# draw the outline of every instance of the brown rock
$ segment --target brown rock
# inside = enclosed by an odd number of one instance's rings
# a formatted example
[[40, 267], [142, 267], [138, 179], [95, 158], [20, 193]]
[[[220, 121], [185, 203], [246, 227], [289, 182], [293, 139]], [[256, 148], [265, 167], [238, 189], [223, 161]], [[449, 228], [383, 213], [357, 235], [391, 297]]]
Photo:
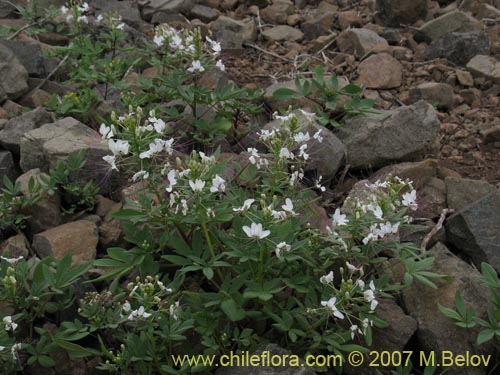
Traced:
[[42, 107], [51, 100], [51, 94], [41, 89], [36, 89], [36, 90], [29, 92], [26, 96], [22, 98], [21, 103], [22, 104], [26, 107], [33, 108]]
[[94, 259], [96, 255], [96, 247], [98, 243], [98, 233], [97, 226], [92, 222], [85, 220], [73, 222], [55, 227], [34, 236], [33, 243], [33, 248], [40, 257], [52, 256], [57, 259], [61, 258], [67, 253], [71, 253], [73, 257], [73, 262], [78, 263]]
[[25, 258], [29, 257], [29, 246], [28, 241], [22, 233], [17, 235], [13, 236], [4, 241], [0, 248], [0, 255], [4, 257], [12, 258], [16, 258], [21, 256]]
[[445, 108], [449, 108], [453, 107], [454, 101], [454, 94], [453, 89], [450, 85], [443, 83], [431, 82], [427, 82], [421, 84], [414, 88], [410, 89], [410, 100], [412, 104], [420, 100], [425, 100], [430, 103], [438, 107]]
[[490, 143], [500, 141], [500, 125], [496, 125], [492, 127], [483, 131], [482, 134], [484, 137], [484, 142], [486, 143]]
[[472, 76], [470, 72], [466, 71], [458, 70], [454, 73], [456, 73], [457, 79], [458, 81], [461, 85], [470, 87], [474, 86], [474, 81]]
[[380, 53], [369, 57], [360, 63], [358, 67], [359, 78], [357, 82], [367, 88], [384, 89], [396, 88], [400, 86], [402, 82], [403, 68], [401, 64], [393, 57], [385, 53]]
[[351, 11], [347, 11], [341, 12], [338, 13], [338, 19], [339, 25], [342, 30], [344, 30], [350, 27], [361, 27], [362, 25], [362, 21], [358, 11], [352, 10]]
[[318, 8], [306, 14], [305, 19], [301, 27], [304, 34], [305, 39], [312, 40], [322, 35], [329, 34], [331, 29], [333, 28], [333, 24], [335, 17], [335, 13], [328, 11], [323, 11]]
[[294, 5], [291, 1], [287, 0], [280, 0], [265, 8], [260, 11], [261, 18], [267, 23], [274, 24], [286, 24], [288, 16], [292, 15], [294, 11]]
[[361, 58], [377, 46], [384, 45], [388, 45], [387, 41], [371, 30], [365, 29], [349, 29], [342, 32], [337, 38], [337, 45], [340, 51], [346, 53], [355, 55], [356, 57]]

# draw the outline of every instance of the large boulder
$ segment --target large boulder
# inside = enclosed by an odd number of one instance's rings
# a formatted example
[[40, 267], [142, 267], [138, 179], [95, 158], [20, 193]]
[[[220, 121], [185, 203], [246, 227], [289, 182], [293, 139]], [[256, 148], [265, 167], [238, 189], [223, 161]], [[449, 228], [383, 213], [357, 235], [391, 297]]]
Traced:
[[7, 99], [16, 99], [20, 97], [28, 91], [28, 87], [27, 83], [28, 77], [28, 73], [24, 67], [15, 56], [15, 54], [7, 47], [1, 44], [0, 45], [0, 77], [2, 77], [0, 80], [0, 103]]
[[427, 0], [377, 0], [376, 4], [379, 12], [383, 19], [385, 24], [388, 26], [400, 27], [401, 24], [411, 24], [420, 19], [424, 19], [427, 14]]
[[95, 169], [97, 165], [102, 165], [102, 157], [109, 154], [108, 145], [102, 143], [100, 135], [94, 130], [73, 118], [69, 117], [53, 123], [46, 124], [23, 135], [21, 139], [21, 156], [20, 165], [23, 171], [35, 168], [39, 168], [43, 171], [47, 171], [51, 168], [54, 168], [59, 160], [66, 160], [69, 154], [81, 151], [86, 151], [87, 163], [85, 167], [91, 169]]
[[446, 223], [446, 231], [448, 240], [459, 250], [468, 255], [479, 269], [481, 262], [488, 262], [495, 268], [498, 273], [500, 270], [500, 191], [494, 191], [494, 192], [467, 206], [460, 211], [451, 216]]
[[424, 25], [417, 30], [414, 37], [416, 41], [434, 42], [448, 33], [457, 32], [465, 32], [482, 30], [483, 26], [482, 23], [473, 17], [466, 13], [457, 10], [445, 14], [424, 24]]
[[495, 187], [487, 182], [482, 180], [477, 180], [453, 177], [446, 177], [444, 181], [446, 185], [446, 199], [448, 208], [455, 210], [456, 213], [470, 204], [495, 191]]
[[425, 54], [428, 59], [444, 58], [460, 66], [465, 66], [475, 55], [488, 55], [490, 48], [490, 44], [488, 36], [483, 30], [479, 31], [474, 31], [463, 33], [455, 32], [446, 34], [441, 38], [437, 40], [427, 47]]
[[381, 113], [354, 117], [345, 121], [345, 126], [338, 128], [335, 134], [344, 144], [347, 148], [347, 163], [352, 169], [377, 168], [396, 162], [415, 161], [434, 151], [440, 126], [439, 120], [436, 112], [432, 106], [424, 101], [420, 101], [416, 104]]
[[[438, 288], [434, 289], [416, 281], [410, 288], [403, 290], [403, 301], [407, 312], [418, 321], [418, 327], [416, 338], [422, 351], [426, 353], [435, 352], [436, 361], [440, 362], [442, 351], [450, 351], [456, 355], [465, 353], [489, 355], [493, 350], [489, 344], [479, 347], [475, 344], [477, 333], [481, 329], [478, 325], [475, 329], [466, 329], [456, 326], [452, 320], [439, 312], [437, 306], [438, 302], [443, 306], [451, 308], [455, 305], [454, 301], [456, 292], [459, 290], [467, 306], [471, 306], [483, 317], [490, 304], [484, 288], [478, 281], [479, 272], [474, 268], [449, 251], [443, 244], [438, 243], [430, 249], [430, 255], [436, 258], [431, 271], [444, 275], [452, 276], [452, 281], [441, 280], [435, 281]], [[449, 368], [451, 373], [461, 375], [469, 374], [470, 368], [453, 366]]]
[[14, 118], [8, 121], [0, 132], [0, 145], [11, 152], [19, 158], [20, 150], [21, 139], [24, 134], [43, 125], [53, 121], [52, 115], [43, 108], [38, 108], [36, 109]]

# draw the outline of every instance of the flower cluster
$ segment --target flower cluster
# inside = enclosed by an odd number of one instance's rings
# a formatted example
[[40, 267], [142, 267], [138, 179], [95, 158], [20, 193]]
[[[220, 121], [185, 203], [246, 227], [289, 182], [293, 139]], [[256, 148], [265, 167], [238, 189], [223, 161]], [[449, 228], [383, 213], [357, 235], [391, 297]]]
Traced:
[[171, 54], [177, 58], [182, 58], [190, 60], [190, 65], [186, 70], [190, 73], [194, 74], [204, 72], [209, 65], [214, 65], [221, 70], [225, 71], [225, 66], [220, 58], [221, 50], [221, 44], [207, 36], [203, 41], [198, 31], [190, 31], [186, 30], [178, 31], [172, 27], [166, 24], [160, 24], [155, 29], [155, 34], [153, 38], [153, 42], [156, 47], [160, 49], [167, 49], [169, 54]]
[[88, 24], [89, 22], [87, 14], [89, 11], [89, 4], [86, 2], [79, 3], [75, 2], [68, 8], [67, 6], [63, 5], [60, 9], [61, 14], [66, 17], [66, 22], [70, 22], [74, 20], [78, 23], [83, 23]]

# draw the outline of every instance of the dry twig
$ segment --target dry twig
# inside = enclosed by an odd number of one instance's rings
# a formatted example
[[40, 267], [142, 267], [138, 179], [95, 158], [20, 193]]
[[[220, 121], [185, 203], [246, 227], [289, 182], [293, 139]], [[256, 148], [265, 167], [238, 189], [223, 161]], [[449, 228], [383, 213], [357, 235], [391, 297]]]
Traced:
[[425, 237], [422, 242], [420, 247], [420, 251], [423, 253], [427, 250], [427, 246], [430, 241], [435, 234], [441, 229], [446, 218], [447, 214], [455, 212], [453, 211], [455, 210], [446, 208], [442, 211], [439, 219], [438, 222], [433, 228]]

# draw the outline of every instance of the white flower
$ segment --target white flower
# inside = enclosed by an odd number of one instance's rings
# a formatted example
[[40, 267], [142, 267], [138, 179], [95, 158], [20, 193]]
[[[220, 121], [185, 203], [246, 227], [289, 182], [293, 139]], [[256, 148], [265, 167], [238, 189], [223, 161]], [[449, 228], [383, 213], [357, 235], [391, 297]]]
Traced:
[[341, 209], [337, 208], [334, 213], [332, 220], [334, 228], [338, 226], [345, 226], [349, 221], [350, 220], [346, 219], [346, 215], [340, 213], [340, 210]]
[[317, 140], [320, 144], [321, 142], [322, 144], [323, 138], [320, 134], [322, 131], [322, 129], [319, 129], [313, 136], [313, 138]]
[[225, 190], [225, 180], [218, 175], [216, 175], [212, 180], [212, 185], [210, 189], [211, 192], [224, 192]]
[[243, 231], [247, 234], [248, 237], [253, 238], [262, 239], [266, 237], [270, 234], [270, 230], [263, 230], [262, 224], [260, 223], [251, 223], [251, 227], [245, 226], [242, 227]]
[[83, 3], [79, 6], [78, 5], [78, 10], [80, 13], [84, 13], [89, 11], [89, 7], [88, 3], [85, 2]]
[[294, 154], [290, 152], [288, 148], [284, 147], [280, 149], [279, 159], [292, 159], [294, 158]]
[[300, 109], [299, 110], [307, 119], [307, 120], [311, 121], [315, 118], [316, 114], [314, 113], [308, 112], [304, 110]]
[[214, 210], [210, 207], [208, 207], [206, 211], [207, 217], [210, 218], [215, 218], [216, 215]]
[[158, 34], [154, 36], [153, 41], [158, 47], [161, 47], [164, 43], [164, 36]]
[[259, 153], [258, 155], [258, 150], [255, 148], [249, 148], [248, 147], [247, 152], [251, 154], [250, 155], [248, 158], [251, 164], [256, 164], [258, 159], [260, 158]]
[[310, 136], [308, 132], [305, 133], [299, 132], [294, 137], [295, 142], [300, 143], [306, 142], [310, 140]]
[[194, 60], [192, 63], [191, 67], [187, 69], [188, 72], [193, 73], [196, 71], [203, 72], [205, 71], [205, 68], [202, 66], [200, 61], [198, 60]]
[[362, 268], [362, 267], [361, 265], [358, 269], [358, 267], [356, 267], [347, 261], [346, 260], [346, 265], [349, 271], [354, 272], [360, 271]]
[[359, 287], [360, 289], [364, 289], [365, 287], [365, 283], [362, 279], [358, 279], [357, 278], [356, 283]]
[[202, 191], [205, 185], [205, 181], [199, 180], [201, 179], [197, 179], [193, 182], [192, 180], [189, 180], [189, 184], [191, 188], [194, 192], [201, 191]]
[[150, 317], [151, 315], [151, 314], [146, 312], [144, 306], [140, 306], [139, 309], [135, 310], [132, 311], [128, 317], [128, 320], [133, 321], [133, 320], [137, 320], [139, 318], [146, 319]]
[[104, 18], [103, 18], [102, 14], [99, 14], [96, 19], [96, 22], [99, 23], [102, 21], [103, 21]]
[[364, 318], [362, 322], [363, 329], [365, 330], [369, 327], [367, 326], [373, 326], [373, 320], [369, 320], [368, 318]]
[[103, 160], [107, 162], [111, 167], [114, 170], [118, 171], [118, 169], [116, 165], [116, 157], [113, 155], [107, 155], [103, 157]]
[[378, 302], [375, 297], [375, 290], [376, 292], [375, 286], [373, 280], [371, 280], [369, 284], [369, 289], [365, 290], [363, 294], [366, 301], [370, 303], [370, 310], [373, 312], [378, 304]]
[[[143, 152], [138, 156], [142, 159], [147, 158], [153, 157], [152, 156], [161, 152], [166, 146], [167, 142], [161, 139], [156, 138], [153, 142], [149, 144], [149, 150]], [[172, 139], [168, 142], [173, 141]]]
[[366, 236], [364, 237], [362, 241], [365, 245], [369, 243], [370, 242], [375, 241], [379, 238], [373, 233], [371, 232]]
[[214, 55], [216, 55], [220, 54], [222, 49], [221, 50], [221, 45], [219, 42], [211, 40], [211, 39], [207, 37], [207, 42], [208, 40], [211, 44], [212, 50]]
[[372, 205], [368, 205], [368, 208], [373, 212], [374, 216], [378, 219], [382, 219], [383, 217], [383, 212], [380, 206], [378, 205], [374, 207]]
[[293, 207], [293, 203], [291, 199], [290, 198], [286, 198], [285, 203], [285, 205], [282, 205], [282, 209], [286, 212], [287, 212], [293, 215], [298, 215], [294, 212]]
[[356, 324], [354, 324], [350, 327], [351, 333], [351, 339], [354, 339], [356, 332], [360, 334], [364, 334], [363, 333], [360, 329]]
[[61, 14], [66, 15], [64, 14], [68, 13], [69, 9], [65, 6], [63, 4], [63, 7], [62, 5], [60, 9], [61, 13]]
[[321, 185], [322, 176], [318, 176], [320, 177], [315, 181], [315, 188], [319, 189], [321, 192], [325, 192], [326, 191], [326, 187]]
[[403, 198], [402, 202], [401, 202], [403, 206], [409, 207], [410, 209], [415, 210], [419, 207], [418, 206], [416, 203], [416, 192], [417, 191], [413, 190], [411, 192], [403, 194]]
[[338, 310], [338, 309], [335, 304], [336, 302], [336, 297], [332, 297], [327, 301], [321, 301], [321, 305], [324, 306], [328, 307], [332, 311], [334, 316], [340, 319], [344, 319], [344, 314]]
[[187, 201], [186, 199], [181, 199], [182, 213], [185, 217], [187, 214], [188, 208]]
[[203, 152], [199, 151], [199, 153], [202, 163], [209, 164], [215, 163], [216, 160], [214, 155], [208, 156]]
[[288, 252], [291, 250], [291, 246], [285, 242], [281, 242], [276, 246], [275, 251], [275, 253], [277, 257], [277, 258], [281, 258], [281, 252], [284, 251]]
[[126, 302], [122, 305], [122, 310], [126, 313], [127, 313], [131, 310], [131, 306], [129, 302], [128, 301], [124, 301]]
[[334, 275], [333, 271], [331, 271], [326, 275], [321, 276], [320, 281], [320, 283], [324, 284], [328, 284], [332, 282], [333, 282], [334, 276]]
[[175, 186], [177, 182], [176, 177], [176, 171], [174, 170], [170, 170], [167, 175], [167, 179], [169, 180], [169, 184], [166, 189], [167, 192], [172, 192], [174, 184]]
[[179, 301], [176, 301], [175, 304], [170, 305], [169, 310], [170, 315], [173, 319], [177, 321], [179, 318], [179, 312], [180, 310]]
[[19, 325], [14, 322], [13, 321], [11, 316], [5, 316], [3, 319], [4, 329], [7, 331], [12, 330], [13, 333]]
[[120, 30], [124, 30], [125, 27], [125, 23], [124, 24], [123, 22], [119, 24], [115, 27]]
[[109, 139], [108, 144], [108, 146], [111, 151], [115, 156], [120, 154], [125, 155], [127, 155], [129, 151], [129, 145], [128, 141], [124, 140], [115, 140]]
[[301, 157], [305, 160], [308, 160], [309, 156], [309, 154], [305, 152], [308, 146], [307, 144], [302, 144], [299, 149], [299, 157]]
[[274, 117], [275, 119], [280, 121], [283, 122], [291, 121], [292, 119], [296, 118], [296, 115], [293, 113], [289, 113], [289, 114], [285, 116], [281, 116], [276, 113], [275, 112]]
[[287, 218], [287, 216], [286, 212], [282, 211], [271, 210], [271, 215], [272, 215], [274, 219], [279, 220], [283, 220]]
[[295, 185], [297, 181], [302, 180], [302, 179], [304, 176], [304, 174], [300, 172], [296, 171], [295, 171], [291, 174], [290, 179], [290, 186], [294, 186]]
[[66, 17], [66, 22], [68, 22], [68, 23], [72, 21], [74, 17], [72, 14], [68, 14]]
[[81, 17], [80, 15], [77, 19], [77, 22], [82, 22], [88, 24], [88, 20], [87, 16], [83, 15]]
[[110, 127], [106, 126], [104, 123], [100, 125], [99, 132], [102, 136], [103, 140], [110, 139], [114, 136], [112, 127]]
[[162, 135], [165, 130], [166, 126], [165, 122], [161, 119], [157, 119], [156, 117], [150, 117], [148, 120], [153, 126], [156, 132]]
[[273, 137], [276, 133], [275, 129], [269, 130], [262, 129], [260, 133], [258, 133], [260, 140], [265, 141], [268, 139]]
[[135, 173], [132, 177], [132, 181], [135, 182], [140, 178], [142, 178], [144, 180], [148, 179], [149, 175], [150, 174], [146, 171], [142, 170], [140, 171]]
[[220, 69], [221, 71], [225, 71], [225, 66], [222, 61], [222, 60], [219, 59], [216, 64], [216, 67]]
[[23, 259], [23, 256], [20, 256], [16, 258], [10, 258], [2, 256], [0, 256], [1, 259], [7, 262], [12, 265], [15, 264], [22, 259]]

